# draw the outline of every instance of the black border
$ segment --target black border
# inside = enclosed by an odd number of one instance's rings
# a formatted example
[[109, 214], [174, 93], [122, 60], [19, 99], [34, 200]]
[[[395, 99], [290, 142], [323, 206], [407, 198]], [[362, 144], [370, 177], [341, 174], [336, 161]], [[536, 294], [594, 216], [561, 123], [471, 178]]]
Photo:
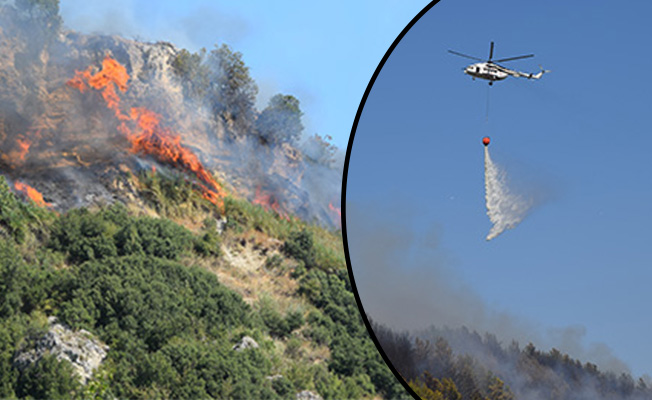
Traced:
[[393, 42], [378, 65], [368, 84], [361, 101], [356, 114], [351, 131], [347, 147], [343, 171], [341, 196], [342, 222], [342, 231], [345, 257], [349, 276], [354, 296], [366, 327], [369, 334], [385, 362], [396, 377], [410, 395], [417, 400], [422, 400], [409, 386], [394, 367], [383, 350], [374, 334], [359, 297], [352, 270], [348, 247], [346, 223], [346, 195], [347, 179], [350, 155], [358, 123], [363, 109], [369, 94], [381, 70], [391, 54], [401, 40], [419, 19], [441, 0], [433, 0], [420, 11], [407, 25], [400, 33]]

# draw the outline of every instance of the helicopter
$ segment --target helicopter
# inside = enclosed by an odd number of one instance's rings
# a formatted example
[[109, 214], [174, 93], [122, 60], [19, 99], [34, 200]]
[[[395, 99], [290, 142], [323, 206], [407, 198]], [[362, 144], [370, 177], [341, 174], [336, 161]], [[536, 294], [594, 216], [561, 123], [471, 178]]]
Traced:
[[478, 78], [489, 81], [489, 85], [493, 85], [493, 82], [503, 80], [510, 76], [531, 79], [540, 79], [544, 73], [552, 72], [549, 70], [544, 70], [540, 65], [541, 71], [537, 73], [529, 73], [512, 70], [496, 63], [529, 58], [535, 55], [531, 54], [494, 60], [493, 59], [494, 43], [492, 40], [490, 47], [489, 57], [486, 61], [477, 57], [471, 56], [451, 50], [448, 50], [449, 53], [481, 62], [467, 66], [463, 70], [465, 74], [470, 75], [473, 79]]

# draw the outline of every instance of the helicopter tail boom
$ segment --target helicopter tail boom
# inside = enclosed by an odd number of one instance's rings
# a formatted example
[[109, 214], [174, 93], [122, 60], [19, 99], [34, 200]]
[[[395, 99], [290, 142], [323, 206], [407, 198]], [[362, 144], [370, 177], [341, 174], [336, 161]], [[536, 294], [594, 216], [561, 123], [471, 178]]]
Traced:
[[530, 79], [539, 79], [546, 73], [552, 72], [548, 70], [543, 69], [540, 65], [540, 72], [536, 73], [527, 73], [513, 70], [509, 70], [503, 67], [504, 72], [505, 72], [515, 77], [520, 77]]
[[543, 75], [543, 74], [551, 72], [550, 70], [546, 70], [541, 67], [541, 64], [540, 67], [540, 72], [539, 72], [535, 74], [530, 74], [528, 77], [528, 79], [540, 79]]

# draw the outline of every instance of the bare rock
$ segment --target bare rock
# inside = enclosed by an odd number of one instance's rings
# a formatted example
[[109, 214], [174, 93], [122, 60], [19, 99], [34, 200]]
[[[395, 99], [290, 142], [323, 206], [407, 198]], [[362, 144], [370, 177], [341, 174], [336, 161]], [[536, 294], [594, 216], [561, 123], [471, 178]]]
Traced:
[[226, 215], [216, 219], [216, 230], [218, 234], [218, 235], [222, 235], [222, 234], [226, 228], [227, 222], [228, 222], [227, 219]]
[[305, 390], [296, 394], [296, 400], [323, 400], [321, 396], [313, 391]]
[[233, 350], [237, 351], [241, 351], [245, 349], [254, 348], [258, 348], [259, 346], [257, 342], [252, 338], [248, 336], [244, 336], [240, 341], [239, 343], [234, 346], [233, 345]]
[[30, 348], [25, 348], [19, 351], [14, 358], [13, 362], [16, 367], [21, 370], [38, 361], [46, 354], [54, 355], [59, 360], [65, 360], [71, 363], [82, 384], [84, 384], [92, 377], [94, 370], [98, 368], [107, 354], [109, 347], [98, 340], [89, 332], [83, 329], [76, 332], [58, 322], [54, 316], [49, 318], [50, 326], [48, 332], [41, 337], [35, 340]]
[[273, 381], [284, 378], [283, 377], [283, 375], [278, 374], [274, 375], [267, 376], [264, 378], [270, 381]]

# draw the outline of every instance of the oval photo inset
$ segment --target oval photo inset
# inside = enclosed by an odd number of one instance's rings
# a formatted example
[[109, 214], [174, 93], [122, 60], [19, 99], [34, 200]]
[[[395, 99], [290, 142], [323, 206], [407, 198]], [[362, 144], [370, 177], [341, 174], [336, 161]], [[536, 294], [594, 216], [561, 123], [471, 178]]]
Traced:
[[645, 307], [652, 302], [649, 236], [652, 158], [646, 153], [652, 143], [647, 121], [650, 83], [640, 72], [652, 56], [642, 50], [651, 44], [644, 27], [652, 6], [641, 2], [626, 8], [603, 2], [590, 10], [575, 4], [467, 1], [430, 3], [398, 36], [372, 76], [354, 122], [345, 165], [342, 206], [347, 262], [357, 300], [370, 333], [395, 374], [413, 394], [425, 399], [652, 399], [652, 347], [646, 345], [652, 329]]

